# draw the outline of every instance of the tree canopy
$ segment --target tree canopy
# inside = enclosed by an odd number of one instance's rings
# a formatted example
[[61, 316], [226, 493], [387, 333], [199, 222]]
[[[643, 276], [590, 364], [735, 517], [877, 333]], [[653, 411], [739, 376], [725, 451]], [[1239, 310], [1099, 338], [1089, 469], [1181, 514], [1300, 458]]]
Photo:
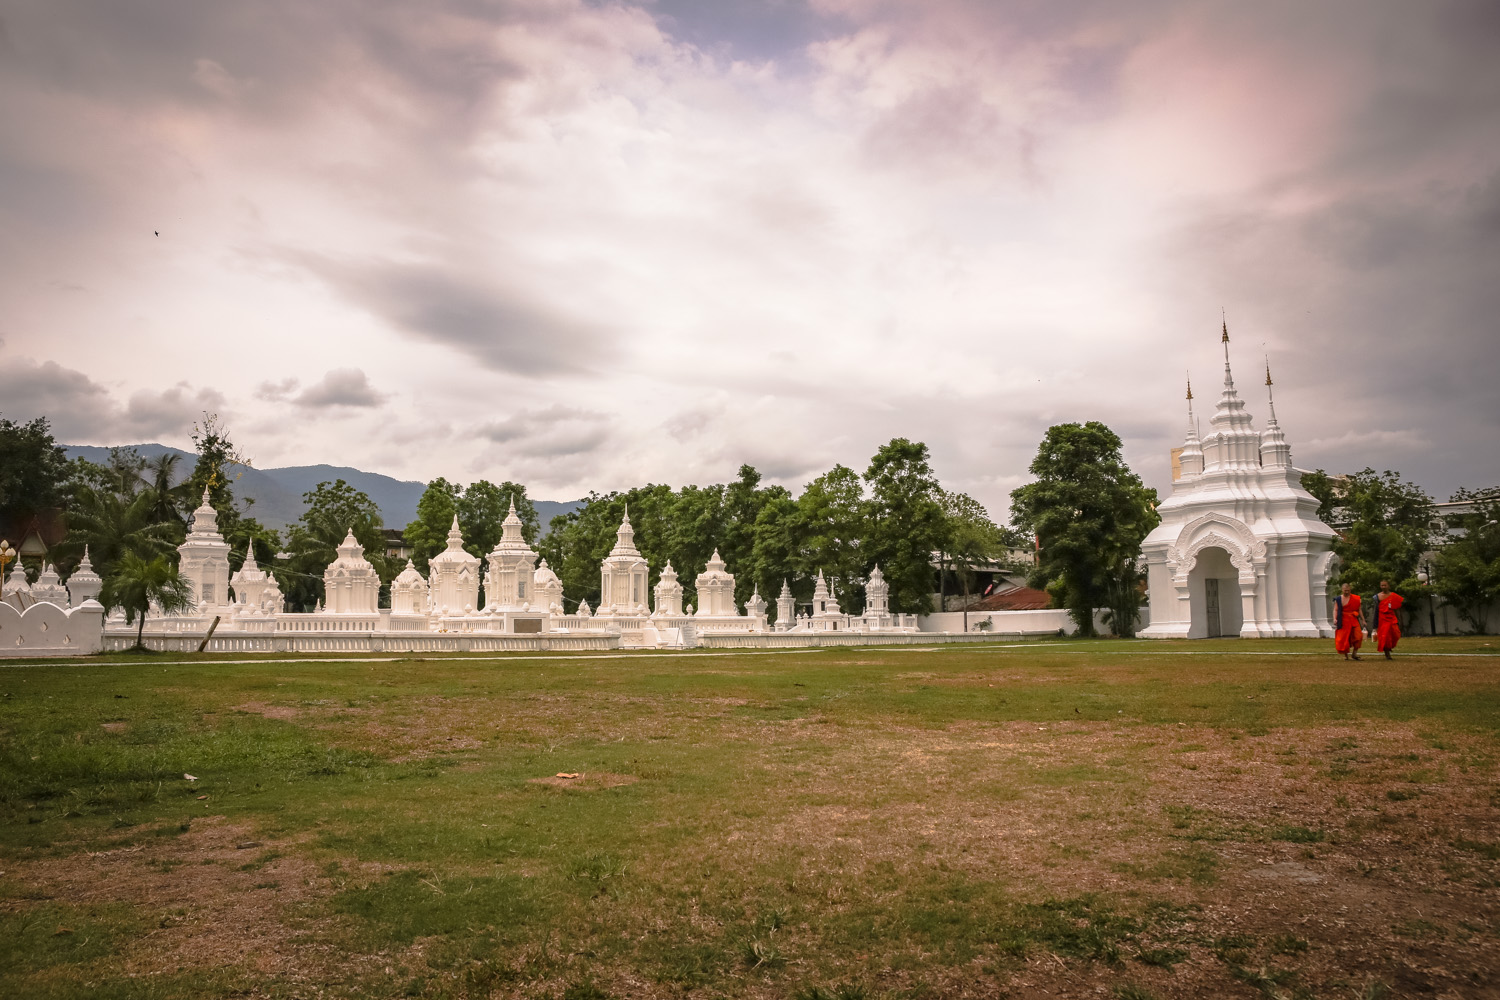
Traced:
[[1058, 424], [1048, 430], [1029, 469], [1036, 481], [1012, 491], [1012, 515], [1017, 527], [1034, 533], [1040, 544], [1039, 561], [1033, 574], [1032, 585], [1046, 587], [1059, 605], [1068, 609], [1081, 635], [1094, 635], [1093, 609], [1109, 608], [1116, 633], [1132, 635], [1140, 601], [1138, 560], [1140, 544], [1160, 520], [1155, 510], [1157, 497], [1123, 461], [1121, 439], [1102, 422]]
[[1489, 629], [1489, 611], [1500, 597], [1500, 490], [1481, 491], [1459, 490], [1452, 497], [1452, 501], [1471, 503], [1473, 512], [1455, 517], [1449, 527], [1461, 534], [1437, 552], [1430, 586], [1478, 633], [1485, 634]]
[[1380, 472], [1367, 468], [1355, 474], [1332, 477], [1320, 469], [1302, 476], [1302, 485], [1320, 502], [1319, 517], [1340, 532], [1333, 549], [1339, 561], [1331, 584], [1349, 583], [1356, 593], [1374, 594], [1381, 579], [1387, 579], [1400, 594], [1409, 599], [1426, 593], [1416, 578], [1418, 560], [1433, 544], [1433, 509], [1431, 497], [1420, 487], [1403, 479], [1397, 471]]

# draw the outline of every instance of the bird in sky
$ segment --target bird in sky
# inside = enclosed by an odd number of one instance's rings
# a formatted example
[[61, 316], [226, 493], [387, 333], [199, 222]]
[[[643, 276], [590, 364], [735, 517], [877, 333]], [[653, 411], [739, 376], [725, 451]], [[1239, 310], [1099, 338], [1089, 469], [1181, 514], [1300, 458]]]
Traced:
[[154, 235], [158, 237], [160, 236], [159, 231], [154, 231]]

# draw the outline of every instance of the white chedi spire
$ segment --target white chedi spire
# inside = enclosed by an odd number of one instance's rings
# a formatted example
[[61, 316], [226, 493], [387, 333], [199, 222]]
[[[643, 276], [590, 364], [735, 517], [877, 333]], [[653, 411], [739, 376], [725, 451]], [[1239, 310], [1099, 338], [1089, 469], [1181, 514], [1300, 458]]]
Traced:
[[445, 549], [429, 560], [429, 573], [428, 592], [430, 604], [435, 610], [450, 614], [468, 613], [474, 610], [478, 601], [480, 559], [469, 554], [463, 547], [463, 535], [455, 513], [448, 535]]
[[190, 529], [190, 533], [194, 535], [218, 534], [217, 523], [217, 513], [211, 504], [209, 487], [205, 486], [200, 506], [194, 510]]
[[634, 532], [628, 515], [628, 504], [626, 504], [621, 524], [617, 530], [617, 543], [608, 555], [613, 556], [629, 555], [639, 557], [640, 553], [634, 541]]
[[795, 619], [795, 601], [788, 580], [784, 577], [783, 586], [776, 601], [776, 628], [783, 631], [791, 628]]
[[1267, 358], [1265, 384], [1267, 388], [1268, 402], [1268, 417], [1266, 427], [1260, 437], [1260, 457], [1262, 467], [1288, 467], [1291, 463], [1290, 448], [1285, 436], [1277, 421], [1274, 408], [1273, 383]]
[[1223, 324], [1222, 340], [1225, 356], [1225, 378], [1221, 395], [1210, 422], [1214, 430], [1204, 443], [1205, 471], [1253, 469], [1260, 466], [1259, 435], [1253, 428], [1253, 421], [1235, 387], [1229, 361], [1229, 337], [1226, 318]]
[[68, 579], [67, 586], [72, 604], [76, 606], [88, 600], [96, 599], [102, 588], [102, 580], [93, 569], [89, 556], [88, 548], [86, 545], [83, 556], [78, 566]]
[[1193, 396], [1190, 377], [1187, 382], [1186, 398], [1187, 402], [1187, 430], [1183, 446], [1179, 456], [1179, 474], [1184, 477], [1201, 474], [1204, 468], [1204, 455], [1199, 437], [1197, 423], [1193, 408]]

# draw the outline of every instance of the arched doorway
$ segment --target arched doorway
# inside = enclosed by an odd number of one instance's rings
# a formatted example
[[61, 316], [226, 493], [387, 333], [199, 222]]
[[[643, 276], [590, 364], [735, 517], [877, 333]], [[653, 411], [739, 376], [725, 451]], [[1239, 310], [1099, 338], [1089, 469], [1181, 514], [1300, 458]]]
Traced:
[[1189, 575], [1189, 595], [1191, 620], [1188, 638], [1210, 638], [1224, 636], [1238, 636], [1243, 623], [1238, 571], [1231, 561], [1229, 553], [1221, 547], [1208, 547], [1201, 550]]

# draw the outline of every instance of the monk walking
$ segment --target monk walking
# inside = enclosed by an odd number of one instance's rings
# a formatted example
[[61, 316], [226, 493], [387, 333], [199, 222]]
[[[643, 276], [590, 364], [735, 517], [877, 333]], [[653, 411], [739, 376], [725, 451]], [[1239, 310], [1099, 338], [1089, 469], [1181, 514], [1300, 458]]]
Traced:
[[1400, 594], [1392, 592], [1388, 580], [1381, 580], [1378, 594], [1375, 635], [1377, 650], [1383, 653], [1386, 659], [1392, 659], [1391, 653], [1401, 637], [1398, 612], [1404, 602], [1403, 598]]
[[1352, 592], [1352, 588], [1347, 582], [1341, 586], [1341, 595], [1337, 603], [1338, 613], [1337, 631], [1335, 637], [1336, 650], [1346, 659], [1361, 660], [1358, 651], [1363, 641], [1363, 630], [1361, 624], [1361, 598]]

